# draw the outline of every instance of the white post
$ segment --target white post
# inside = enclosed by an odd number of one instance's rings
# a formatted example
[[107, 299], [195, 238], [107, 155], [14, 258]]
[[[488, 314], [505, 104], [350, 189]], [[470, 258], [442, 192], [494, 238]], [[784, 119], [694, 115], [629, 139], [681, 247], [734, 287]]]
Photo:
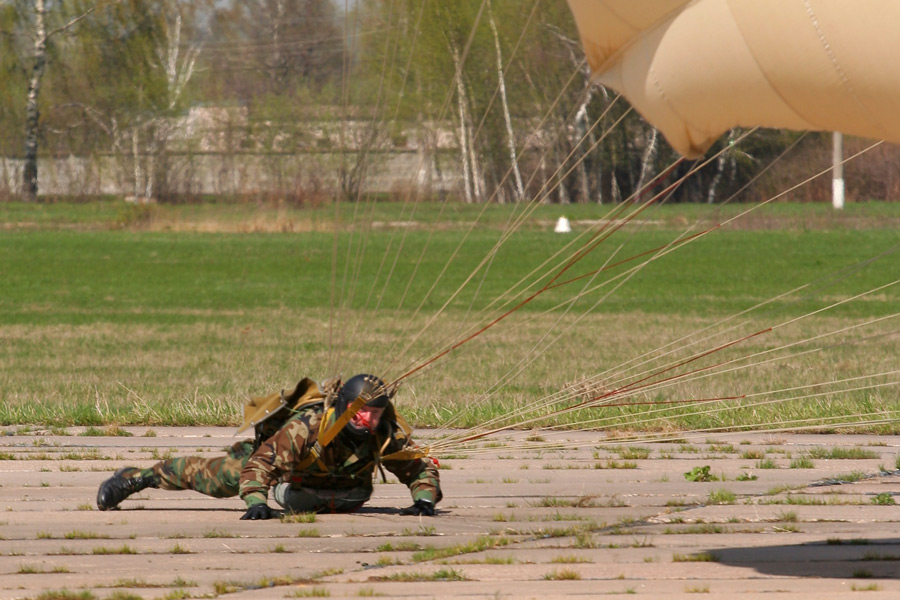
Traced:
[[843, 144], [842, 133], [838, 132], [833, 132], [833, 179], [832, 184], [833, 208], [837, 210], [843, 209], [844, 205], [844, 195], [845, 188], [843, 174]]

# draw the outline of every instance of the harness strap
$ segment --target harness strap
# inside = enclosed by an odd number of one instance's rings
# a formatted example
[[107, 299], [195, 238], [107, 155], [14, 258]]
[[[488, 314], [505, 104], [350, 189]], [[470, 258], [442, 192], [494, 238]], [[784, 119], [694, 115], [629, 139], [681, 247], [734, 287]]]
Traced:
[[429, 456], [430, 450], [427, 448], [417, 448], [413, 449], [403, 449], [381, 457], [381, 461], [389, 461], [410, 460], [422, 458]]
[[327, 446], [366, 403], [370, 399], [362, 395], [352, 402], [347, 408], [334, 422], [331, 426], [326, 426], [333, 409], [329, 409], [329, 413], [324, 414], [321, 422], [318, 442], [323, 448]]

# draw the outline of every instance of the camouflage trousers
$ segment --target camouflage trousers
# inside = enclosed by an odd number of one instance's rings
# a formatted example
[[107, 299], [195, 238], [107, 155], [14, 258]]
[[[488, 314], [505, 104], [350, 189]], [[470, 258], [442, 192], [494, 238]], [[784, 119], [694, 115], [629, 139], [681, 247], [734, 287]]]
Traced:
[[[204, 458], [195, 456], [181, 457], [161, 461], [149, 468], [123, 472], [123, 477], [153, 477], [157, 479], [159, 488], [165, 490], [192, 490], [217, 498], [238, 496], [241, 471], [253, 452], [253, 440], [243, 440], [228, 448], [225, 455], [214, 458]], [[372, 487], [362, 486], [348, 490], [330, 490], [293, 486], [288, 483], [281, 483], [275, 487], [273, 495], [276, 502], [288, 512], [353, 512], [370, 498]]]
[[361, 486], [347, 490], [330, 490], [299, 487], [286, 482], [276, 485], [273, 495], [277, 503], [289, 513], [315, 512], [324, 513], [340, 513], [353, 512], [362, 506], [371, 496], [371, 487]]
[[181, 457], [161, 461], [147, 469], [140, 469], [138, 473], [122, 473], [127, 477], [132, 476], [153, 477], [157, 478], [159, 488], [165, 490], [194, 490], [213, 497], [222, 498], [236, 496], [239, 491], [240, 473], [253, 451], [253, 440], [246, 440], [236, 443], [229, 448], [224, 456], [213, 458], [204, 458], [195, 456]]

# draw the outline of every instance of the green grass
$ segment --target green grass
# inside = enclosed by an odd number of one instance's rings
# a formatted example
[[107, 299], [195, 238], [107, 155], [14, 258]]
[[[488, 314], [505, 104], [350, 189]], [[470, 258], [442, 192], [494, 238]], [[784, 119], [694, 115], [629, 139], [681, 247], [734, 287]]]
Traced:
[[870, 459], [875, 459], [880, 457], [879, 453], [859, 447], [838, 447], [824, 448], [819, 447], [809, 450], [809, 457], [816, 459], [849, 459], [853, 460]]
[[735, 504], [736, 500], [736, 496], [734, 492], [723, 488], [711, 491], [708, 493], [708, 503], [716, 505], [726, 505]]
[[[153, 207], [156, 230], [133, 227], [133, 208], [106, 201], [77, 204], [0, 203], [0, 281], [0, 364], [1, 424], [40, 423], [56, 426], [86, 425], [109, 435], [120, 425], [235, 425], [244, 399], [286, 387], [303, 375], [323, 378], [334, 354], [329, 340], [352, 346], [339, 370], [344, 374], [376, 368], [399, 340], [410, 343], [409, 356], [431, 356], [474, 315], [489, 307], [480, 324], [502, 313], [495, 300], [573, 238], [549, 233], [547, 224], [564, 212], [572, 221], [602, 218], [608, 206], [541, 206], [495, 255], [489, 268], [458, 289], [495, 244], [516, 207], [488, 206], [479, 226], [468, 232], [482, 206], [416, 205], [418, 227], [363, 229], [334, 223], [334, 209], [294, 211], [227, 203]], [[436, 425], [464, 411], [461, 427], [483, 422], [566, 387], [593, 394], [578, 378], [611, 367], [804, 283], [819, 282], [802, 293], [766, 304], [753, 327], [768, 327], [897, 278], [890, 255], [831, 282], [820, 279], [836, 270], [873, 257], [897, 243], [891, 223], [900, 218], [900, 205], [853, 205], [837, 216], [818, 206], [765, 206], [769, 226], [721, 230], [647, 265], [612, 292], [612, 284], [587, 294], [571, 308], [563, 303], [584, 290], [585, 279], [547, 292], [416, 380], [416, 396], [401, 394], [399, 401], [414, 425]], [[801, 372], [821, 384], [824, 371], [837, 378], [888, 370], [895, 356], [889, 339], [875, 337], [856, 345], [835, 344], [785, 363], [670, 389], [649, 400], [729, 396], [792, 387]], [[689, 410], [673, 410], [638, 427], [652, 430], [750, 426], [759, 423], [899, 410], [897, 395], [888, 391], [842, 393], [823, 402], [798, 401], [770, 407], [691, 415]], [[744, 207], [664, 206], [644, 214], [650, 225], [625, 227], [567, 271], [563, 279], [589, 274], [602, 266], [668, 243], [697, 218], [722, 219]], [[857, 320], [893, 314], [900, 292], [896, 286], [803, 323], [803, 336], [836, 330]], [[464, 400], [493, 384], [536, 344], [542, 344], [542, 358], [475, 410]], [[743, 354], [790, 342], [791, 328], [783, 328], [739, 346]], [[376, 222], [403, 221], [411, 208], [388, 202], [365, 208]], [[602, 416], [633, 421], [647, 406], [605, 409]], [[234, 225], [259, 220], [276, 233], [237, 233]], [[597, 411], [583, 410], [552, 420], [560, 425], [598, 416]], [[310, 224], [303, 233], [278, 233], [284, 220]], [[633, 261], [592, 279], [594, 285], [622, 273]], [[414, 337], [446, 302], [447, 307], [424, 336]], [[568, 332], [550, 345], [545, 335], [548, 327]], [[211, 221], [219, 234], [190, 231]], [[871, 430], [894, 433], [896, 425]]]

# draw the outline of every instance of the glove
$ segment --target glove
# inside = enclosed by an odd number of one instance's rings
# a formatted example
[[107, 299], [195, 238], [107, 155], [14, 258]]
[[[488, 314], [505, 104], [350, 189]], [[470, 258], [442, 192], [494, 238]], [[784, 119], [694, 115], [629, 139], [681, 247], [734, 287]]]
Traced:
[[435, 512], [435, 508], [433, 503], [427, 500], [421, 499], [415, 501], [413, 505], [400, 511], [400, 515], [429, 516], [434, 516]]
[[269, 506], [263, 503], [264, 504], [257, 504], [249, 508], [246, 512], [239, 520], [265, 520], [273, 518], [274, 516], [273, 512]]

